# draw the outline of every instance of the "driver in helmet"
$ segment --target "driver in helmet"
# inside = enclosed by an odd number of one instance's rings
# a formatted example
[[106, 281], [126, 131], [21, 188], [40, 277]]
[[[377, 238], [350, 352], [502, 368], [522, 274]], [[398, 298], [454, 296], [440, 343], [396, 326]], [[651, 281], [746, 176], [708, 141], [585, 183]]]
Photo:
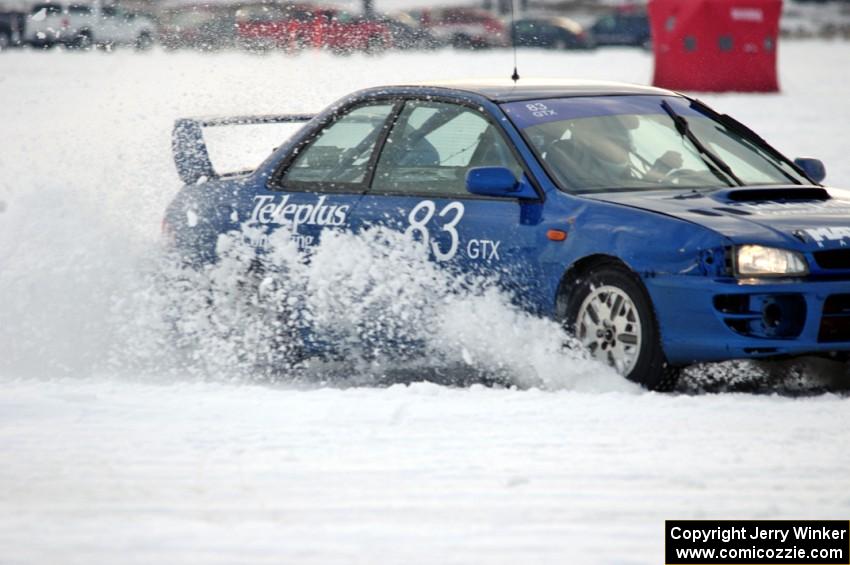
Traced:
[[[675, 151], [667, 151], [651, 165], [643, 160], [634, 150], [630, 130], [636, 129], [639, 125], [638, 117], [629, 115], [620, 115], [579, 119], [572, 122], [570, 129], [570, 138], [553, 143], [551, 156], [588, 187], [607, 188], [621, 186], [635, 186], [635, 181], [661, 182], [671, 170], [682, 167], [682, 155]], [[632, 156], [645, 166], [638, 167]]]

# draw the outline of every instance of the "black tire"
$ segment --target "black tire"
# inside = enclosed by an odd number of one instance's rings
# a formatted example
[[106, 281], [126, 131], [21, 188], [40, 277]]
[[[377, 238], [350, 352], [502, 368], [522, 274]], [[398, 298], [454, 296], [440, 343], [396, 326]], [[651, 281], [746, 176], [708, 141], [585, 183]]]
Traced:
[[151, 49], [153, 45], [153, 39], [149, 32], [142, 32], [138, 37], [135, 44], [135, 49], [138, 51], [146, 51]]
[[[624, 377], [650, 390], [665, 391], [673, 389], [678, 380], [680, 370], [668, 364], [662, 348], [658, 326], [649, 295], [638, 277], [617, 261], [605, 261], [594, 265], [590, 271], [576, 279], [565, 291], [569, 293], [564, 322], [569, 332], [581, 341], [592, 341], [590, 348], [592, 354], [599, 359], [609, 358], [608, 364], [614, 366], [610, 360], [615, 349], [631, 348], [631, 367], [625, 370]], [[584, 303], [593, 293], [595, 298], [604, 299], [606, 295], [603, 289], [612, 287], [628, 298], [635, 308], [618, 323], [632, 324], [625, 327], [633, 328], [638, 323], [637, 331], [630, 329], [628, 334], [614, 335], [618, 332], [609, 330], [599, 334], [589, 336], [587, 332], [592, 323], [579, 319], [583, 305], [587, 315], [591, 317], [593, 298], [588, 306]], [[622, 300], [617, 304], [618, 293], [612, 291], [610, 295], [618, 316], [626, 310]], [[637, 346], [627, 345], [626, 338], [636, 341]], [[617, 339], [624, 338], [618, 345]]]
[[8, 49], [12, 44], [11, 34], [6, 30], [0, 30], [0, 52]]
[[73, 48], [83, 50], [88, 50], [93, 48], [94, 44], [92, 36], [90, 31], [86, 30], [81, 30], [78, 34], [74, 40], [73, 44]]
[[333, 54], [337, 56], [351, 56], [353, 52], [353, 48], [349, 46], [334, 46], [330, 48], [330, 49]]
[[451, 46], [455, 49], [469, 50], [474, 48], [473, 42], [472, 38], [464, 34], [460, 33], [455, 35], [451, 39]]
[[372, 36], [368, 38], [366, 49], [366, 54], [374, 55], [382, 53], [386, 50], [386, 46], [385, 42], [383, 38], [379, 36]]

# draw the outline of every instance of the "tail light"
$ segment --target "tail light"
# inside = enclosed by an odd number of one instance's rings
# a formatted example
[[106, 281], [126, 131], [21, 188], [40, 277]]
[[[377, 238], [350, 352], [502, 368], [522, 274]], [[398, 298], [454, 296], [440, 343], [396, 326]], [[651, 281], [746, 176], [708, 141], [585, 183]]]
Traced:
[[161, 225], [161, 240], [163, 244], [167, 247], [173, 247], [176, 242], [176, 233], [173, 227], [170, 223], [167, 218], [163, 218]]

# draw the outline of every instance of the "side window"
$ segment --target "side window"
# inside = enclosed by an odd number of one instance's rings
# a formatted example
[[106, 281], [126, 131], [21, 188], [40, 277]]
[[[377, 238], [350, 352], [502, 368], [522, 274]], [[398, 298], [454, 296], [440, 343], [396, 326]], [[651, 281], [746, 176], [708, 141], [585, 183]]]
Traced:
[[450, 196], [468, 196], [465, 180], [469, 168], [485, 166], [501, 166], [509, 168], [519, 177], [522, 169], [497, 129], [478, 112], [459, 105], [436, 102], [407, 102], [390, 134], [379, 159], [371, 191], [376, 192], [407, 193], [419, 195]]
[[324, 128], [312, 142], [302, 150], [286, 171], [283, 182], [288, 188], [301, 186], [309, 190], [318, 188], [342, 190], [350, 189], [363, 190], [369, 164], [379, 136], [385, 125], [394, 105], [390, 102], [357, 107]]
[[42, 14], [46, 16], [49, 15], [57, 15], [62, 13], [62, 10], [61, 6], [54, 4], [36, 4], [31, 10], [31, 14], [34, 15]]
[[[91, 7], [83, 5], [70, 5], [68, 9], [69, 14], [80, 15], [91, 15], [92, 12]], [[104, 8], [105, 13], [106, 8]]]
[[338, 11], [333, 19], [338, 23], [345, 24], [354, 22], [353, 16], [347, 12], [343, 11]]
[[313, 13], [310, 11], [305, 9], [293, 8], [291, 12], [291, 19], [300, 22], [311, 22], [313, 19]]

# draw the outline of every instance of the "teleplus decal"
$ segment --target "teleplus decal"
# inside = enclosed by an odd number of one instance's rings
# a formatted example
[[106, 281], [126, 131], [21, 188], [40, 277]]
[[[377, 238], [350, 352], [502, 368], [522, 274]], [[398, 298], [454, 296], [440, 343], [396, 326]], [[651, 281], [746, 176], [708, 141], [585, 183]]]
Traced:
[[254, 197], [254, 208], [248, 223], [265, 225], [270, 224], [291, 225], [295, 232], [300, 225], [336, 226], [341, 226], [345, 224], [350, 205], [329, 205], [325, 204], [327, 196], [320, 196], [314, 204], [299, 204], [289, 203], [290, 195], [283, 195], [278, 202], [275, 196], [260, 195]]

